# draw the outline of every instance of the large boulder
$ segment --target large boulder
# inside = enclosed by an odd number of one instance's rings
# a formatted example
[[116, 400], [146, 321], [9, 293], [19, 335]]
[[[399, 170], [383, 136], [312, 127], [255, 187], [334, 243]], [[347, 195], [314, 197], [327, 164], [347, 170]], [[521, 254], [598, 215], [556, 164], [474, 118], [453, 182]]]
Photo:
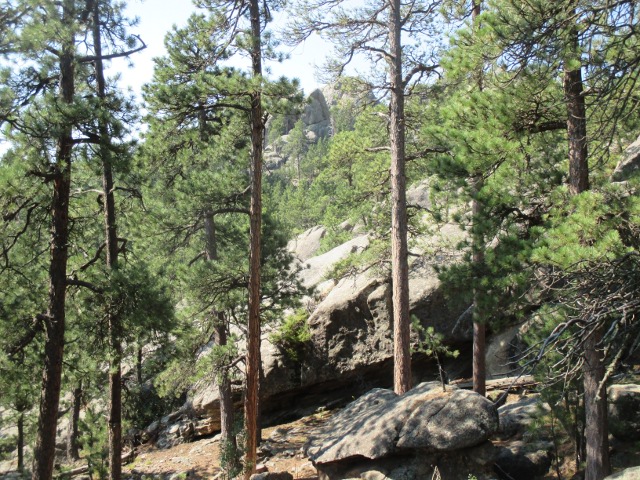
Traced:
[[498, 411], [500, 419], [500, 425], [498, 433], [501, 438], [508, 439], [520, 434], [524, 434], [531, 424], [538, 418], [549, 411], [549, 406], [541, 401], [538, 395], [523, 396], [520, 400], [499, 407]]
[[322, 226], [317, 226], [307, 230], [288, 243], [287, 250], [293, 254], [295, 258], [301, 261], [304, 261], [314, 256], [321, 246], [321, 241], [325, 236], [327, 232], [326, 228]]
[[604, 480], [640, 480], [640, 466], [636, 467], [629, 468], [606, 477]]
[[[382, 478], [404, 478], [403, 468], [412, 463], [418, 453], [438, 455], [464, 450], [483, 444], [498, 428], [498, 413], [493, 403], [476, 393], [449, 387], [444, 392], [439, 382], [421, 383], [401, 397], [389, 390], [374, 389], [350, 404], [334, 416], [326, 425], [310, 436], [306, 452], [321, 474], [320, 478], [347, 478], [358, 470], [358, 476], [368, 471], [370, 476], [358, 478], [371, 478], [372, 471], [382, 468], [387, 476]], [[418, 462], [425, 471], [433, 469], [430, 463]], [[395, 477], [388, 476], [390, 471], [396, 471]], [[377, 461], [371, 465], [370, 460]]]
[[494, 462], [495, 471], [499, 478], [506, 480], [513, 479], [525, 479], [532, 480], [545, 477], [551, 466], [552, 459], [553, 443], [549, 442], [530, 442], [516, 441], [497, 448], [497, 452]]
[[640, 172], [640, 137], [634, 142], [628, 146], [624, 153], [623, 157], [618, 164], [612, 175], [612, 181], [617, 182], [625, 181]]
[[301, 117], [306, 130], [313, 134], [311, 140], [328, 137], [331, 133], [331, 118], [328, 106], [323, 93], [320, 89], [315, 89], [310, 95]]
[[[369, 240], [367, 235], [360, 235], [322, 254], [305, 259], [297, 264], [300, 270], [298, 276], [302, 284], [306, 287], [315, 287], [322, 292], [322, 284], [328, 280], [327, 275], [338, 261], [342, 260], [351, 254], [361, 251], [369, 245]], [[300, 249], [304, 258], [305, 255], [305, 242], [308, 250], [312, 248], [310, 244], [313, 242], [313, 238], [318, 236], [321, 231], [311, 231], [307, 241], [302, 243], [300, 247], [291, 245], [294, 249], [295, 254]], [[329, 286], [336, 285], [331, 279]]]
[[451, 392], [437, 391], [428, 396], [421, 399], [421, 404], [415, 408], [405, 423], [399, 435], [396, 447], [406, 449], [426, 449], [430, 451], [453, 451], [477, 445], [487, 439], [497, 430], [499, 422], [497, 412], [493, 403], [484, 397], [473, 392], [465, 390], [455, 390]]
[[640, 440], [640, 385], [628, 384], [621, 385], [613, 385], [608, 388], [609, 431], [617, 438], [626, 441], [636, 441]]

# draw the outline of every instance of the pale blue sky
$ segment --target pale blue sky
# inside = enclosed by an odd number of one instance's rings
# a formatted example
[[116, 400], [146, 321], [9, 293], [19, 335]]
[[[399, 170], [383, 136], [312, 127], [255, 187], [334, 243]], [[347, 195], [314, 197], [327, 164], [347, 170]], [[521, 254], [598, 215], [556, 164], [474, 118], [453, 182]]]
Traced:
[[[180, 27], [185, 25], [189, 15], [196, 10], [190, 0], [129, 0], [127, 10], [128, 15], [132, 17], [139, 16], [139, 25], [132, 32], [140, 35], [147, 45], [146, 49], [131, 56], [130, 61], [134, 64], [131, 68], [127, 66], [127, 61], [123, 59], [114, 60], [110, 67], [110, 74], [121, 72], [121, 87], [130, 87], [139, 95], [141, 86], [151, 80], [153, 72], [153, 58], [165, 54], [164, 39], [165, 33], [171, 29], [174, 24]], [[315, 73], [315, 65], [322, 64], [329, 47], [315, 36], [296, 48], [282, 47], [282, 51], [290, 55], [290, 59], [280, 64], [276, 62], [268, 62], [265, 66], [270, 72], [270, 77], [279, 77], [283, 75], [292, 78], [298, 78], [306, 94], [310, 94], [314, 89], [320, 86]], [[248, 67], [248, 65], [237, 64], [238, 67]]]

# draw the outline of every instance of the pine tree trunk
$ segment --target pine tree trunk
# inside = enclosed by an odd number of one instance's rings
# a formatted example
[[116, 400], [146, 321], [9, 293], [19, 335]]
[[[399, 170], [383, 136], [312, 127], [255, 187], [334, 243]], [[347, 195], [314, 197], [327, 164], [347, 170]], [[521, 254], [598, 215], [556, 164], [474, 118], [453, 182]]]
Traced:
[[[218, 376], [218, 390], [220, 402], [220, 415], [222, 443], [224, 444], [231, 459], [235, 459], [237, 447], [236, 438], [234, 434], [234, 414], [231, 384], [228, 369], [224, 366]], [[206, 212], [204, 221], [205, 229], [205, 241], [206, 247], [205, 252], [207, 261], [213, 261], [217, 260], [217, 251], [214, 215], [210, 212]], [[214, 319], [214, 328], [216, 344], [221, 347], [225, 347], [228, 342], [227, 329], [227, 323], [223, 312], [215, 312], [213, 313], [218, 318]]]
[[[585, 435], [586, 461], [585, 480], [601, 480], [611, 473], [608, 448], [608, 427], [606, 394], [599, 396], [599, 386], [604, 380], [605, 369], [602, 353], [597, 349], [601, 348], [602, 331], [598, 329], [583, 341], [583, 375], [585, 418]], [[567, 110], [567, 124], [569, 168], [569, 187], [572, 194], [577, 195], [589, 189], [589, 175], [587, 141], [587, 121], [581, 69], [571, 69], [565, 66], [564, 79], [564, 91]], [[574, 42], [574, 52], [578, 52], [577, 32], [573, 32]]]
[[[69, 223], [69, 209], [71, 174], [71, 158], [73, 145], [72, 125], [64, 127], [57, 141], [57, 148], [53, 183], [54, 187], [51, 205], [52, 216], [49, 279], [49, 301], [48, 312], [45, 323], [44, 367], [39, 412], [37, 435], [34, 450], [33, 480], [51, 480], [53, 473], [56, 431], [60, 392], [64, 345]], [[73, 19], [74, 1], [64, 0], [62, 7], [62, 23], [68, 27], [69, 38], [62, 44], [60, 58], [60, 98], [63, 103], [72, 104], [74, 100], [75, 82]]]
[[[234, 434], [234, 413], [230, 374], [228, 368], [223, 368], [223, 370], [218, 376], [218, 389], [220, 401], [220, 410], [221, 432], [222, 442], [225, 446], [229, 455], [230, 459], [235, 459], [237, 447], [236, 438]], [[215, 327], [216, 341], [217, 345], [223, 347], [227, 345], [227, 329], [224, 314], [220, 311]]]
[[[122, 475], [121, 459], [122, 455], [122, 380], [121, 370], [122, 348], [121, 342], [122, 328], [120, 319], [110, 311], [108, 315], [109, 341], [111, 355], [109, 373], [109, 411], [108, 415], [110, 480], [120, 480]], [[102, 163], [103, 203], [103, 210], [105, 230], [106, 254], [106, 264], [109, 272], [117, 268], [118, 252], [114, 188], [111, 152], [109, 146], [110, 142], [108, 126], [100, 116], [98, 128], [100, 136], [100, 155]], [[104, 101], [106, 97], [106, 85], [102, 57], [100, 22], [99, 0], [93, 0], [93, 40], [96, 59], [94, 62], [98, 97]]]
[[[473, 350], [472, 355], [473, 391], [483, 396], [486, 395], [486, 329], [481, 304], [479, 297], [480, 293], [478, 286], [474, 290], [473, 315]], [[474, 198], [472, 201], [473, 231], [473, 250], [472, 259], [477, 276], [480, 274], [480, 269], [484, 261], [484, 239], [482, 234], [478, 231], [479, 227], [478, 224], [482, 215], [482, 206], [477, 196], [481, 188], [482, 182], [482, 177], [478, 176], [474, 181]]]
[[567, 130], [569, 145], [569, 185], [571, 193], [576, 195], [589, 189], [589, 172], [587, 150], [587, 126], [585, 100], [583, 94], [583, 84], [581, 70], [564, 70], [564, 90], [567, 109]]
[[17, 455], [18, 453], [17, 466], [18, 472], [24, 472], [24, 413], [21, 412], [18, 417], [17, 430], [18, 428], [17, 447]]
[[138, 340], [136, 359], [136, 375], [137, 381], [139, 386], [142, 387], [143, 381], [143, 353], [142, 344], [140, 340]]
[[399, 396], [411, 389], [410, 316], [409, 303], [407, 224], [406, 195], [405, 152], [404, 82], [402, 76], [402, 53], [400, 19], [400, 0], [395, 0], [390, 3], [389, 28], [390, 49], [393, 60], [390, 66], [391, 87], [390, 114], [391, 175], [392, 219], [392, 287], [394, 350], [394, 390]]
[[78, 431], [79, 419], [82, 396], [82, 382], [80, 381], [77, 387], [74, 389], [70, 422], [68, 427], [67, 448], [67, 458], [72, 461], [79, 460]]
[[[472, 355], [473, 391], [483, 396], [486, 395], [486, 328], [481, 310], [480, 293], [478, 286], [474, 290], [473, 311], [473, 351]], [[473, 180], [472, 214], [473, 218], [473, 255], [472, 259], [476, 272], [479, 276], [480, 268], [484, 262], [484, 237], [481, 232], [479, 224], [482, 217], [482, 205], [478, 197], [483, 185], [482, 175], [478, 174]], [[481, 12], [481, 2], [473, 0], [472, 5], [472, 20], [475, 28], [477, 24], [477, 18]], [[483, 73], [481, 65], [477, 73], [477, 85], [479, 90], [483, 91]]]
[[608, 426], [606, 388], [600, 396], [600, 383], [604, 380], [605, 368], [601, 345], [599, 345], [602, 339], [602, 329], [597, 329], [585, 340], [583, 358], [584, 363], [583, 370], [585, 421], [586, 464], [585, 475], [585, 480], [601, 480], [611, 474], [611, 468], [609, 459]]
[[[245, 416], [246, 444], [245, 449], [245, 479], [249, 480], [256, 467], [258, 439], [257, 435], [260, 362], [260, 286], [261, 281], [260, 266], [261, 259], [262, 171], [264, 126], [260, 85], [251, 95], [251, 138], [252, 142], [251, 165], [250, 241], [249, 304], [247, 340]], [[249, 5], [251, 28], [251, 53], [253, 78], [259, 79], [262, 75], [261, 32], [260, 9], [258, 0], [250, 0]]]

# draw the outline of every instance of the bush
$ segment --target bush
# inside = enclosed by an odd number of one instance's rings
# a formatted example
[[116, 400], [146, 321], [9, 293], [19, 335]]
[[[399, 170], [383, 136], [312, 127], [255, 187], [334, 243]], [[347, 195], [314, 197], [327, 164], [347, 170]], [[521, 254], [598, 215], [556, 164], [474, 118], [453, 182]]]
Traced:
[[301, 362], [304, 352], [305, 344], [311, 340], [311, 333], [307, 322], [309, 314], [304, 308], [300, 308], [293, 314], [285, 318], [283, 323], [278, 331], [273, 333], [270, 337], [270, 341], [284, 351], [284, 352], [292, 361]]

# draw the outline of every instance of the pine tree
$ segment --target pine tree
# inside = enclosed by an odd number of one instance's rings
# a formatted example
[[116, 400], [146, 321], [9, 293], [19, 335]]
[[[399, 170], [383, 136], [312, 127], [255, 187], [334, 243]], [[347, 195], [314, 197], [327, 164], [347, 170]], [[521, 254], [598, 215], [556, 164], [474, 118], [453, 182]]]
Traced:
[[[36, 8], [29, 2], [16, 2], [13, 6], [22, 13], [15, 18], [15, 34], [11, 37], [6, 54], [22, 59], [24, 67], [14, 72], [8, 83], [9, 94], [4, 121], [8, 123], [10, 139], [26, 151], [26, 173], [53, 187], [50, 213], [51, 231], [51, 245], [49, 267], [49, 304], [45, 314], [35, 313], [44, 326], [45, 338], [44, 350], [45, 356], [38, 432], [34, 454], [34, 478], [50, 478], [52, 474], [55, 437], [62, 373], [62, 365], [66, 325], [67, 291], [70, 286], [86, 286], [86, 282], [69, 274], [69, 258], [79, 249], [70, 233], [72, 191], [72, 165], [83, 146], [99, 143], [93, 129], [92, 97], [86, 89], [89, 74], [88, 63], [96, 60], [96, 55], [88, 49], [82, 38], [87, 33], [90, 12], [86, 3], [68, 0], [63, 2], [45, 2]], [[38, 216], [38, 223], [33, 222], [34, 216], [28, 216], [25, 230], [42, 228], [44, 218]], [[110, 57], [126, 55], [128, 52], [118, 52]]]
[[[257, 19], [259, 24], [248, 22], [252, 30], [253, 72], [250, 78], [236, 70], [223, 67], [221, 63], [239, 47], [228, 40], [241, 32], [229, 32], [227, 22], [236, 23], [234, 19], [219, 15], [190, 17], [188, 28], [176, 30], [168, 37], [169, 56], [158, 61], [154, 84], [147, 88], [146, 97], [154, 116], [147, 149], [149, 158], [164, 158], [163, 151], [176, 158], [174, 163], [165, 163], [158, 172], [166, 176], [161, 185], [163, 197], [168, 201], [175, 194], [175, 212], [165, 218], [165, 223], [176, 232], [176, 249], [192, 245], [197, 235], [204, 240], [199, 252], [187, 262], [195, 268], [200, 257], [206, 259], [207, 268], [197, 273], [189, 283], [190, 296], [195, 295], [196, 304], [205, 304], [218, 341], [219, 351], [225, 350], [229, 319], [242, 298], [241, 290], [247, 287], [242, 250], [230, 248], [243, 246], [245, 241], [240, 233], [246, 219], [250, 220], [251, 251], [248, 284], [250, 293], [247, 377], [247, 387], [254, 390], [247, 395], [247, 407], [251, 411], [244, 416], [255, 438], [257, 392], [255, 383], [259, 369], [259, 306], [264, 296], [260, 293], [260, 280], [261, 166], [264, 120], [261, 91], [267, 88], [276, 103], [287, 97], [295, 97], [296, 86], [283, 81], [268, 84], [256, 73], [261, 61], [256, 56], [261, 45], [254, 35], [262, 35], [261, 13]], [[233, 415], [227, 365], [219, 364], [218, 385], [220, 389], [224, 431], [227, 445], [235, 441], [232, 434]], [[202, 6], [210, 9], [216, 6], [229, 15], [238, 15], [241, 25], [251, 5], [231, 2], [203, 2]], [[248, 179], [244, 162], [247, 149], [246, 136], [251, 138], [252, 174]], [[246, 465], [249, 470], [255, 467], [255, 458], [251, 458], [252, 446], [249, 440]], [[191, 56], [193, 36], [199, 39], [197, 55]], [[185, 220], [194, 224], [188, 228], [179, 227]], [[176, 218], [182, 211], [192, 218]], [[281, 257], [274, 252], [271, 262]], [[247, 192], [252, 198], [247, 206]], [[169, 225], [174, 221], [180, 222], [174, 227]]]
[[381, 59], [385, 62], [388, 79], [379, 80], [389, 94], [389, 150], [391, 154], [391, 223], [393, 312], [394, 352], [394, 389], [399, 395], [411, 389], [411, 370], [408, 265], [405, 153], [405, 134], [406, 122], [404, 108], [404, 99], [413, 82], [437, 68], [434, 61], [414, 46], [402, 46], [402, 33], [407, 31], [418, 32], [427, 38], [432, 31], [428, 28], [436, 13], [436, 2], [409, 2], [405, 4], [397, 0], [373, 2], [365, 6], [351, 6], [344, 2], [319, 0], [312, 2], [296, 2], [291, 29], [291, 37], [300, 43], [315, 31], [334, 43], [336, 50], [330, 69], [339, 76], [356, 55], [368, 56], [372, 65]]

